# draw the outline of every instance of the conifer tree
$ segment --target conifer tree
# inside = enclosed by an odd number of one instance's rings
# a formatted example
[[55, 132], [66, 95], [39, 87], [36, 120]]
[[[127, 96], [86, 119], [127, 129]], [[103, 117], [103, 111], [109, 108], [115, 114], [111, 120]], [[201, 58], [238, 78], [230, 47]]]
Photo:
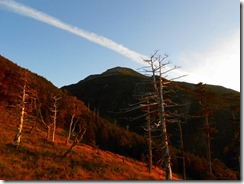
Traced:
[[209, 117], [213, 114], [213, 110], [215, 107], [210, 103], [214, 103], [216, 100], [216, 94], [211, 91], [207, 89], [206, 84], [204, 84], [200, 82], [196, 85], [195, 94], [196, 98], [199, 100], [199, 103], [201, 107], [200, 114], [205, 120], [204, 130], [206, 134], [207, 151], [208, 169], [209, 175], [212, 176], [212, 167], [211, 148], [211, 133], [216, 133], [217, 131], [214, 127], [210, 126]]

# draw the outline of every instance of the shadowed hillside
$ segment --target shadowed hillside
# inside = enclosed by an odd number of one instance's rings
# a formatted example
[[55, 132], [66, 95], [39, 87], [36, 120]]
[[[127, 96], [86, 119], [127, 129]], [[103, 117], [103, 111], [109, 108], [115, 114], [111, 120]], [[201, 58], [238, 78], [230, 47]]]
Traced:
[[[146, 134], [142, 127], [145, 123], [144, 119], [129, 121], [138, 115], [139, 111], [122, 114], [120, 110], [128, 108], [130, 104], [138, 102], [137, 95], [147, 90], [143, 85], [152, 79], [130, 69], [121, 67], [117, 67], [108, 70], [102, 74], [98, 74], [80, 81], [76, 84], [62, 87], [63, 90], [67, 90], [81, 100], [93, 110], [98, 111], [100, 115], [108, 120], [113, 124], [116, 124], [142, 135]], [[234, 137], [240, 135], [240, 93], [230, 89], [225, 88], [221, 86], [205, 85], [207, 90], [213, 95], [214, 99], [209, 101], [208, 105], [212, 108], [211, 112], [210, 121], [211, 126], [214, 131], [211, 134], [211, 138], [212, 158], [221, 160], [229, 167], [239, 172], [239, 152], [240, 144], [239, 139]], [[197, 85], [184, 82], [171, 82], [164, 91], [172, 90], [175, 92], [166, 97], [179, 104], [186, 104], [177, 110], [189, 117], [183, 121], [188, 121], [182, 125], [185, 150], [206, 159], [206, 134], [204, 130], [205, 117], [200, 118], [201, 114], [201, 105], [196, 92], [197, 90]], [[167, 124], [170, 137], [170, 144], [176, 148], [180, 148], [179, 133], [178, 127], [174, 124]]]

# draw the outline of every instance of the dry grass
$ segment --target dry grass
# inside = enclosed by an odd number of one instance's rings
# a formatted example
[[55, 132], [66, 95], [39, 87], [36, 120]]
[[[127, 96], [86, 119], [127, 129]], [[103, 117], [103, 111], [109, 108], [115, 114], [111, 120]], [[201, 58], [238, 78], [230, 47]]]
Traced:
[[[163, 180], [165, 176], [164, 172], [158, 168], [153, 168], [153, 173], [149, 174], [145, 163], [139, 162], [129, 158], [124, 158], [120, 155], [109, 152], [95, 149], [85, 144], [75, 147], [71, 154], [66, 158], [61, 157], [68, 148], [68, 146], [64, 144], [66, 139], [66, 132], [61, 129], [57, 129], [57, 133], [54, 145], [52, 142], [45, 140], [45, 133], [43, 128], [39, 127], [40, 131], [34, 130], [31, 134], [25, 133], [21, 141], [21, 145], [19, 149], [16, 149], [13, 145], [13, 138], [16, 132], [16, 126], [18, 122], [18, 119], [12, 118], [12, 115], [2, 111], [0, 115], [4, 113], [4, 115], [0, 120], [0, 177], [1, 180]], [[30, 130], [30, 125], [25, 125], [26, 130]], [[175, 174], [173, 180], [178, 180], [178, 178]]]

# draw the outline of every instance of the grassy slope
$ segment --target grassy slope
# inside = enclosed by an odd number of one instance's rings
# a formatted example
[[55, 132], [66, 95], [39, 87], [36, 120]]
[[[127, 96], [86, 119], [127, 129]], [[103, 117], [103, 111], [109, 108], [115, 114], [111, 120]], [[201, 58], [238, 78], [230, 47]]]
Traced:
[[[56, 140], [54, 144], [44, 139], [45, 135], [45, 130], [40, 125], [30, 134], [26, 132], [32, 127], [26, 123], [24, 127], [24, 131], [20, 148], [18, 149], [14, 148], [12, 144], [13, 142], [13, 138], [16, 132], [18, 120], [17, 116], [11, 113], [0, 106], [0, 132], [0, 179], [5, 180], [160, 180], [165, 178], [164, 172], [158, 168], [153, 168], [153, 172], [149, 174], [145, 163], [139, 162], [126, 157], [123, 163], [123, 157], [117, 154], [114, 154], [110, 152], [99, 150], [83, 144], [74, 148], [72, 153], [66, 158], [62, 157], [63, 153], [67, 150], [69, 146], [64, 144], [67, 133], [62, 129], [57, 129]], [[175, 174], [173, 178], [175, 180], [180, 179]]]

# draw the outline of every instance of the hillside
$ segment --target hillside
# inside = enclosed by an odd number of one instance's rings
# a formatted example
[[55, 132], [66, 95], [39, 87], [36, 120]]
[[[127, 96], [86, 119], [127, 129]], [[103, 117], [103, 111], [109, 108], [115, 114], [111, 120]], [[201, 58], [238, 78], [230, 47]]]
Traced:
[[[136, 84], [148, 79], [148, 78], [130, 69], [118, 67], [107, 71], [102, 74], [86, 78], [86, 83], [88, 87], [95, 87], [91, 89], [87, 88], [82, 94], [90, 94], [92, 98], [88, 102], [84, 102], [76, 97], [72, 96], [70, 92], [66, 90], [61, 90], [54, 86], [51, 82], [36, 74], [15, 64], [4, 57], [0, 56], [0, 132], [0, 171], [1, 169], [0, 178], [5, 179], [66, 179], [70, 180], [85, 179], [162, 179], [163, 174], [157, 168], [162, 168], [162, 164], [158, 163], [162, 155], [161, 150], [154, 150], [153, 170], [153, 174], [149, 175], [143, 171], [147, 170], [146, 165], [148, 158], [148, 141], [145, 135], [132, 130], [133, 125], [140, 128], [141, 124], [131, 123], [128, 128], [124, 123], [128, 123], [114, 112], [114, 107], [120, 110], [120, 105], [126, 106], [128, 100], [136, 100], [133, 95], [138, 89], [133, 90]], [[195, 145], [186, 144], [186, 163], [187, 179], [195, 179], [199, 180], [214, 179], [229, 179], [234, 180], [239, 179], [238, 168], [235, 164], [236, 159], [233, 155], [237, 156], [238, 146], [238, 138], [233, 145], [228, 145], [227, 153], [232, 157], [228, 157], [233, 164], [233, 168], [237, 167], [236, 171], [227, 168], [225, 164], [218, 159], [213, 160], [213, 170], [214, 176], [209, 177], [207, 173], [207, 160], [188, 150], [187, 146], [195, 148]], [[171, 139], [171, 143], [172, 168], [174, 173], [182, 173], [182, 167], [181, 152], [178, 146], [173, 142], [178, 140], [176, 135], [175, 140]], [[75, 139], [75, 135], [78, 135], [79, 127], [86, 130], [85, 134], [80, 144], [76, 145], [71, 154], [64, 159], [61, 157]], [[20, 144], [17, 150], [14, 140], [16, 136], [18, 125], [21, 121], [21, 114], [24, 114], [24, 121]], [[178, 91], [185, 91], [185, 94], [177, 93], [174, 98], [180, 100], [182, 96], [190, 98], [189, 89], [185, 86], [174, 84]], [[68, 136], [68, 131], [71, 126], [74, 130], [68, 145], [65, 144]], [[190, 127], [183, 127], [187, 135], [190, 130], [197, 132], [191, 124]], [[23, 89], [26, 89], [26, 96], [25, 103], [21, 102], [23, 98]], [[101, 104], [100, 108], [94, 106], [93, 100]], [[21, 113], [21, 107], [25, 104], [25, 112]], [[119, 164], [122, 158], [126, 158], [123, 164]], [[55, 119], [54, 107], [58, 108]], [[231, 95], [227, 94], [228, 99], [233, 100]], [[141, 175], [134, 171], [134, 168], [140, 171]], [[184, 139], [191, 139], [194, 138], [190, 135]], [[54, 129], [54, 118], [56, 121], [56, 129]], [[104, 112], [108, 113], [105, 120]], [[108, 112], [106, 107], [112, 107]], [[115, 115], [118, 118], [111, 117], [111, 114]], [[141, 165], [142, 171], [137, 167]], [[59, 100], [55, 104], [55, 99]], [[157, 176], [155, 172], [160, 172]], [[231, 133], [237, 133], [232, 130]], [[114, 177], [109, 174], [113, 173]], [[109, 84], [106, 80], [110, 80]], [[191, 108], [195, 109], [195, 105]], [[227, 113], [223, 115], [223, 119]], [[171, 137], [175, 137], [173, 133]], [[233, 139], [230, 135], [229, 139]], [[130, 163], [122, 165], [130, 161]], [[129, 169], [126, 165], [130, 165]], [[124, 170], [130, 171], [129, 173]]]
[[[142, 84], [143, 84], [151, 80], [150, 77], [143, 76], [137, 72], [127, 68], [117, 67], [108, 70], [102, 74], [98, 74], [80, 81], [76, 84], [62, 87], [62, 89], [77, 97], [79, 99], [85, 102], [91, 110], [99, 111], [100, 116], [105, 118], [111, 122], [141, 135], [145, 135], [145, 131], [142, 127], [145, 123], [145, 119], [141, 119], [132, 121], [128, 119], [138, 116], [141, 112], [120, 113], [122, 109], [128, 109], [129, 105], [138, 102], [137, 95], [147, 90]], [[211, 92], [215, 99], [209, 101], [209, 106], [213, 107], [213, 112], [210, 117], [210, 122], [215, 132], [211, 133], [212, 160], [217, 159], [222, 161], [229, 167], [239, 172], [239, 156], [240, 140], [235, 135], [240, 135], [240, 93], [230, 89], [225, 88], [221, 86], [206, 85], [206, 89]], [[204, 118], [188, 118], [186, 123], [182, 124], [183, 134], [183, 138], [186, 151], [202, 158], [206, 158], [206, 136], [204, 131]], [[196, 93], [197, 85], [184, 82], [172, 82], [165, 90], [172, 90], [176, 93], [169, 94], [167, 98], [171, 99], [179, 104], [187, 104], [178, 109], [176, 109], [190, 117], [199, 116], [200, 110], [200, 105]], [[170, 144], [175, 147], [180, 149], [179, 132], [178, 127], [174, 124], [167, 124], [170, 137]]]
[[[34, 132], [30, 133], [25, 132], [21, 147], [17, 150], [13, 145], [13, 136], [16, 131], [16, 121], [19, 120], [12, 117], [12, 112], [5, 112], [1, 109], [0, 114], [2, 118], [0, 120], [0, 132], [2, 132], [0, 138], [0, 179], [3, 180], [162, 180], [165, 178], [164, 173], [160, 168], [154, 168], [151, 174], [148, 173], [146, 164], [120, 155], [98, 149], [85, 144], [82, 144], [74, 148], [72, 152], [68, 157], [64, 158], [62, 156], [69, 147], [70, 145], [65, 144], [67, 131], [61, 128], [57, 128], [57, 134], [55, 144], [45, 139], [45, 130], [41, 128]], [[25, 125], [25, 130], [30, 130], [31, 124]], [[178, 176], [174, 175], [174, 180], [179, 180]]]
[[[63, 92], [46, 79], [34, 73], [15, 64], [4, 57], [0, 56], [0, 130], [2, 132], [0, 135], [0, 178], [5, 180], [22, 179], [41, 179], [67, 179], [72, 180], [85, 179], [162, 179], [162, 173], [149, 175], [144, 172], [144, 174], [137, 174], [132, 167], [134, 162], [134, 167], [138, 169], [139, 164], [144, 171], [145, 169], [144, 164], [132, 159], [140, 160], [146, 153], [147, 142], [145, 138], [132, 132], [129, 132], [117, 126], [111, 124], [107, 121], [88, 109], [83, 102], [79, 100], [75, 97]], [[26, 82], [26, 94], [24, 120], [23, 128], [21, 134], [20, 145], [18, 150], [14, 144], [14, 141], [21, 115], [21, 104], [25, 80]], [[70, 147], [79, 126], [85, 128], [86, 132], [82, 140], [82, 144], [75, 147], [72, 153], [65, 159], [59, 157]], [[59, 99], [57, 104], [56, 133], [54, 132], [53, 117], [54, 98]], [[68, 145], [65, 144], [68, 136], [69, 127], [72, 120], [76, 122], [73, 126], [74, 131]], [[122, 155], [130, 166], [119, 164], [113, 164], [121, 161]], [[157, 168], [156, 172], [160, 172]], [[52, 139], [55, 135], [55, 139]], [[107, 150], [108, 152], [101, 150]]]

